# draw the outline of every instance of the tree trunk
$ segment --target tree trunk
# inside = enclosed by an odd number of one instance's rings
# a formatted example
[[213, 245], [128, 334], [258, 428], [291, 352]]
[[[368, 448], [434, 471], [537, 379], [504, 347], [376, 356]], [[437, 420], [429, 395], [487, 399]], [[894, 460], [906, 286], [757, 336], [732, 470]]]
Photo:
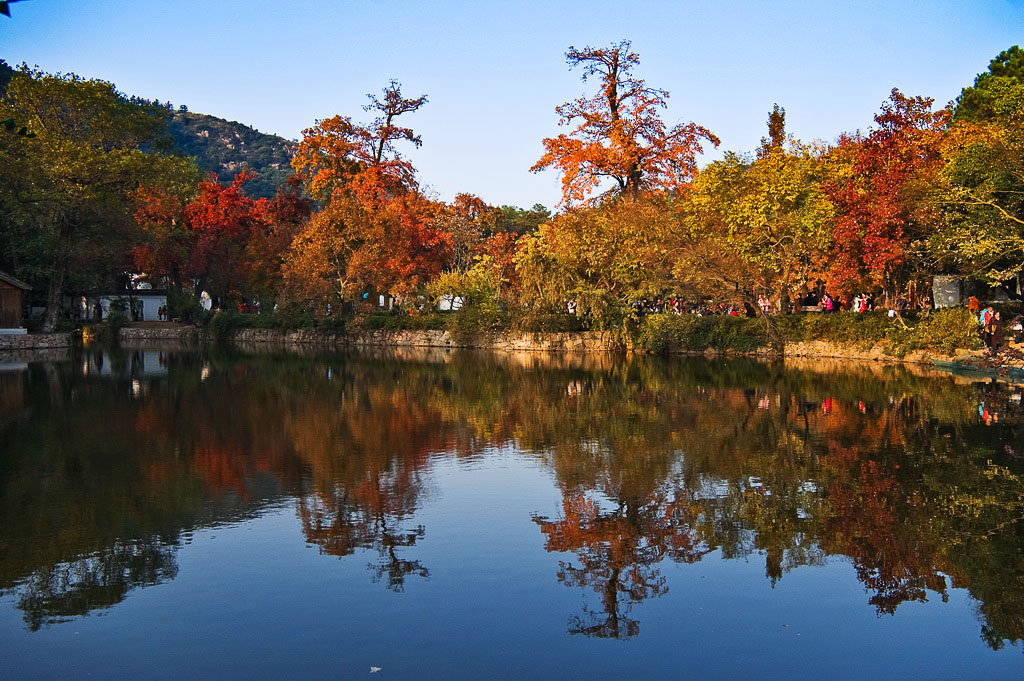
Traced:
[[785, 341], [782, 335], [776, 327], [770, 315], [761, 314], [759, 309], [759, 314], [765, 327], [766, 334], [773, 350], [778, 358], [785, 355]]
[[59, 315], [63, 307], [62, 293], [69, 257], [69, 250], [63, 244], [59, 250], [53, 272], [49, 282], [46, 305], [44, 313], [42, 329], [43, 333], [52, 333], [56, 327]]
[[171, 286], [174, 291], [178, 293], [182, 293], [182, 279], [179, 265], [177, 263], [173, 263], [171, 269]]
[[784, 287], [780, 293], [779, 302], [780, 314], [790, 314], [791, 310], [791, 305], [788, 288]]

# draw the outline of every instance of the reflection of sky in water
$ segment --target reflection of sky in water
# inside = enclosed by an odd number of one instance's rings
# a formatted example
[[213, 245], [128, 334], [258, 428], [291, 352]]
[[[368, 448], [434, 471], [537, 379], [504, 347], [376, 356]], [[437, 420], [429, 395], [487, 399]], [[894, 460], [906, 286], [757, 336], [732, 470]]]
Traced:
[[[207, 431], [188, 432], [167, 451], [190, 465], [189, 448], [204, 466], [202, 482], [189, 467], [184, 481], [154, 465], [167, 461], [136, 445], [119, 448], [115, 439], [104, 457], [80, 451], [86, 474], [110, 474], [88, 466], [123, 457], [151, 477], [154, 491], [179, 484], [180, 495], [130, 504], [196, 503], [165, 543], [174, 570], [129, 586], [122, 599], [33, 632], [27, 632], [15, 585], [0, 600], [0, 677], [21, 679], [95, 675], [104, 678], [357, 678], [380, 666], [379, 678], [426, 679], [621, 678], [1017, 678], [1022, 665], [1020, 645], [992, 652], [980, 637], [978, 606], [965, 589], [927, 590], [926, 601], [902, 601], [893, 616], [879, 616], [853, 558], [823, 553], [815, 535], [839, 489], [822, 477], [846, 449], [817, 453], [818, 464], [806, 464], [807, 451], [739, 449], [742, 461], [725, 449], [701, 451], [699, 441], [680, 443], [659, 430], [665, 423], [681, 432], [724, 409], [763, 414], [764, 426], [784, 430], [780, 395], [698, 386], [675, 395], [669, 378], [635, 395], [621, 429], [611, 414], [619, 397], [602, 403], [601, 373], [582, 379], [490, 384], [487, 372], [448, 376], [400, 364], [373, 368], [333, 365], [329, 376], [302, 362], [295, 367], [294, 386], [260, 368], [214, 358], [169, 365], [164, 374], [141, 375], [139, 361], [107, 358], [102, 380], [115, 382], [109, 395], [84, 382], [76, 385], [91, 400], [107, 400], [118, 429], [153, 428], [134, 407], [172, 396], [207, 400], [216, 415]], [[628, 641], [567, 634], [575, 617], [605, 614], [603, 585], [621, 555], [658, 557], [631, 579], [663, 580], [662, 593], [632, 600], [619, 593], [619, 614], [636, 625]], [[318, 396], [310, 375], [354, 387], [320, 414], [300, 415], [227, 447], [249, 405], [217, 411], [228, 395], [268, 401], [253, 417], [292, 410], [289, 400]], [[838, 417], [863, 419], [892, 403], [891, 418], [900, 417], [898, 403], [834, 398], [826, 415], [812, 395], [818, 416], [835, 429]], [[417, 434], [424, 425], [472, 447], [409, 454], [400, 428]], [[334, 535], [313, 541], [310, 522], [360, 522], [360, 536], [332, 555]], [[465, 424], [486, 424], [527, 405], [497, 446]], [[689, 563], [656, 552], [700, 527], [717, 535], [696, 539]], [[765, 578], [771, 528], [787, 533], [780, 578]], [[373, 577], [386, 562], [415, 562], [398, 590]], [[288, 450], [280, 463], [265, 451], [270, 435], [289, 429], [300, 457]], [[338, 421], [362, 399], [365, 409], [397, 410], [390, 421]], [[547, 550], [551, 530], [579, 531], [574, 551]], [[591, 584], [566, 584], [557, 576], [589, 561]], [[763, 456], [795, 470], [782, 487], [774, 471], [756, 469]], [[375, 487], [348, 466], [363, 462], [379, 466]], [[467, 379], [494, 405], [478, 414]], [[122, 471], [118, 494], [129, 496], [139, 483]], [[54, 587], [66, 586], [68, 557], [57, 566]], [[542, 436], [525, 432], [549, 416], [554, 427]], [[808, 424], [794, 417], [798, 427], [780, 439], [789, 447]], [[366, 444], [380, 438], [394, 450], [365, 453]], [[0, 456], [26, 467], [21, 457], [0, 444]], [[644, 411], [649, 392], [662, 390], [655, 409]], [[30, 373], [29, 385], [42, 391], [44, 373]], [[869, 446], [857, 461], [885, 460]], [[578, 528], [566, 519], [572, 509], [582, 509]], [[669, 450], [644, 449], [659, 436]], [[359, 391], [385, 386], [378, 400]], [[96, 427], [101, 440], [122, 432]], [[742, 423], [740, 418], [724, 418], [722, 428]], [[181, 436], [180, 423], [161, 424]], [[228, 474], [239, 465], [241, 483]], [[304, 518], [302, 509], [326, 512]]]
[[430, 580], [412, 580], [402, 595], [366, 586], [367, 551], [343, 560], [321, 554], [304, 542], [294, 511], [285, 507], [246, 522], [194, 532], [193, 540], [178, 551], [178, 576], [168, 583], [135, 592], [113, 610], [25, 636], [12, 609], [4, 606], [0, 621], [5, 641], [19, 650], [3, 664], [12, 678], [53, 678], [66, 675], [66, 663], [73, 659], [77, 673], [114, 678], [355, 678], [377, 665], [390, 678], [442, 679], [601, 678], [671, 678], [684, 665], [692, 678], [778, 678], [1012, 678], [1021, 651], [1012, 649], [995, 654], [981, 648], [971, 604], [962, 590], [953, 591], [948, 603], [909, 604], [895, 617], [879, 618], [864, 603], [864, 593], [845, 559], [830, 559], [824, 566], [795, 570], [772, 588], [758, 559], [722, 560], [716, 553], [693, 565], [663, 564], [670, 592], [640, 605], [634, 613], [642, 619], [641, 634], [628, 643], [565, 636], [566, 615], [579, 608], [579, 592], [559, 586], [552, 576], [565, 556], [545, 553], [529, 514], [559, 506], [547, 473], [524, 461], [498, 455], [468, 467], [440, 461], [430, 475], [437, 491], [414, 519], [430, 528], [416, 555], [431, 571]]

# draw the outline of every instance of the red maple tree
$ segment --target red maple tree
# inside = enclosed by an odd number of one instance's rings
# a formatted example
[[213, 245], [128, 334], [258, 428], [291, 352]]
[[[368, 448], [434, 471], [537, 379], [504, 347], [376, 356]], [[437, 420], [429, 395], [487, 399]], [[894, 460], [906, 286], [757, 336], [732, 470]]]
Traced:
[[894, 88], [889, 100], [875, 117], [876, 127], [866, 135], [843, 136], [831, 155], [841, 169], [823, 188], [837, 209], [834, 236], [835, 248], [828, 271], [830, 288], [837, 292], [852, 292], [859, 287], [882, 287], [894, 293], [908, 259], [910, 244], [922, 235], [934, 216], [929, 212], [927, 203], [921, 200], [928, 183], [928, 175], [941, 166], [938, 145], [942, 132], [949, 119], [949, 110], [932, 111], [933, 100], [925, 97], [907, 97]]
[[242, 171], [227, 185], [220, 184], [212, 174], [207, 181], [200, 183], [198, 196], [184, 208], [184, 215], [195, 234], [196, 242], [187, 266], [187, 273], [197, 281], [196, 291], [209, 291], [212, 296], [236, 295], [247, 289], [251, 263], [247, 250], [254, 234], [266, 234], [273, 226], [267, 199], [253, 199], [244, 194], [243, 185], [250, 175]]

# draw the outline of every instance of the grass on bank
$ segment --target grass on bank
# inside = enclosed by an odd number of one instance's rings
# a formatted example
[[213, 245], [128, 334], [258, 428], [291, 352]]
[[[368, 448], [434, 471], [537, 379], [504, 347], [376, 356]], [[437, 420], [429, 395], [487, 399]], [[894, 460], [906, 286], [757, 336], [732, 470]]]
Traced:
[[[880, 345], [889, 354], [900, 356], [915, 350], [931, 350], [949, 354], [959, 349], [975, 349], [981, 346], [975, 317], [963, 307], [933, 311], [928, 315], [904, 314], [901, 320], [888, 317], [886, 312], [783, 315], [770, 318], [772, 328], [761, 318], [655, 314], [628, 321], [615, 331], [625, 344], [653, 353], [666, 353], [712, 349], [745, 352], [771, 346], [773, 336], [788, 343], [818, 341], [859, 345], [866, 349]], [[587, 330], [586, 320], [572, 315], [527, 315], [498, 311], [466, 311], [410, 315], [384, 313], [341, 317], [318, 317], [296, 314], [243, 315], [231, 310], [210, 316], [206, 326], [215, 338], [225, 341], [241, 328], [318, 329], [341, 333], [359, 330], [446, 330], [459, 342], [508, 330], [528, 332], [566, 332]]]

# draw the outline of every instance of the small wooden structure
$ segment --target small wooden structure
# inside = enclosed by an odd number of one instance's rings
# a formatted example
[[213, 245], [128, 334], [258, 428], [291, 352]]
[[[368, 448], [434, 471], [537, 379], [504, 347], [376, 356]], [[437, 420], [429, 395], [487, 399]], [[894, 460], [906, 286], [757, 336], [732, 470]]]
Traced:
[[0, 331], [5, 330], [9, 333], [16, 329], [16, 332], [25, 332], [21, 328], [24, 292], [31, 290], [30, 286], [7, 274], [0, 272]]

